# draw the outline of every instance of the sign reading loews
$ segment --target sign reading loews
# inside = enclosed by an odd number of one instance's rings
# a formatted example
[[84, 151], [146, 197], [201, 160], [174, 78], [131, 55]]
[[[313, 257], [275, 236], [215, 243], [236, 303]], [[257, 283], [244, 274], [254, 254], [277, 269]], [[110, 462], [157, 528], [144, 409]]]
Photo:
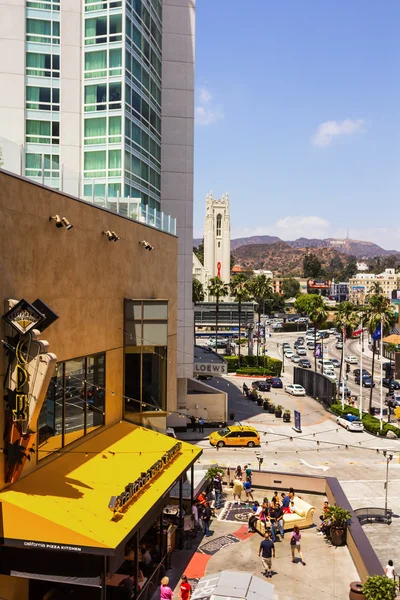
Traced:
[[117, 496], [112, 496], [109, 503], [108, 508], [115, 513], [120, 512], [124, 509], [129, 502], [133, 500], [140, 490], [145, 486], [158, 474], [166, 467], [180, 454], [182, 446], [182, 442], [177, 442], [174, 446], [163, 455], [160, 460], [153, 464], [146, 472], [142, 472], [140, 477], [132, 483], [129, 483], [125, 488], [124, 492]]
[[227, 363], [209, 363], [199, 362], [194, 364], [194, 374], [214, 374], [218, 375], [227, 374]]

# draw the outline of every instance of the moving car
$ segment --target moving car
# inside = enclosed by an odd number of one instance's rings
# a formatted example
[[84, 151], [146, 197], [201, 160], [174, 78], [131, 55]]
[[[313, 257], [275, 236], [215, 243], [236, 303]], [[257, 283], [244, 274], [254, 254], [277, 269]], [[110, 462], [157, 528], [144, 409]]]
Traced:
[[307, 355], [306, 348], [304, 347], [298, 347], [297, 350], [297, 354], [300, 356], [305, 356]]
[[287, 358], [291, 358], [294, 354], [294, 353], [290, 348], [286, 348], [284, 351], [285, 357]]
[[260, 391], [267, 392], [269, 392], [271, 387], [270, 383], [268, 381], [264, 380], [260, 380], [252, 382], [252, 387]]
[[294, 396], [305, 396], [306, 394], [304, 387], [298, 384], [290, 384], [286, 386], [285, 387], [285, 391], [290, 394]]
[[300, 367], [305, 368], [311, 368], [311, 364], [309, 360], [307, 359], [300, 359], [299, 364]]
[[269, 381], [272, 388], [283, 388], [283, 384], [281, 379], [278, 377], [271, 377]]
[[341, 341], [337, 341], [336, 346], [335, 344], [336, 349], [342, 349], [343, 347], [343, 342]]
[[388, 388], [390, 387], [395, 390], [396, 390], [400, 389], [400, 383], [397, 381], [393, 379], [391, 380], [387, 378], [383, 378], [382, 381], [383, 388], [384, 387]]
[[344, 361], [349, 364], [357, 364], [358, 362], [357, 357], [353, 355], [348, 355], [344, 357]]
[[260, 445], [260, 437], [258, 431], [254, 428], [250, 426], [229, 426], [214, 432], [209, 435], [209, 441], [212, 446], [216, 446], [220, 448], [226, 446], [246, 446], [251, 448]]
[[336, 418], [337, 423], [344, 427], [349, 431], [355, 431], [364, 432], [364, 426], [360, 419], [354, 415], [350, 414], [340, 416]]
[[308, 341], [307, 344], [307, 348], [310, 350], [314, 350], [315, 348], [315, 346], [314, 341]]
[[300, 356], [297, 354], [293, 354], [291, 357], [291, 361], [294, 363], [298, 363], [300, 360]]
[[331, 358], [333, 359], [330, 359], [332, 364], [334, 368], [340, 368], [340, 364], [341, 364], [339, 360], [335, 358]]
[[[375, 387], [375, 382], [373, 382], [372, 377], [368, 374], [363, 374], [362, 377], [362, 386], [372, 388], [370, 387]], [[358, 386], [360, 383], [360, 375], [359, 375], [355, 377], [355, 382]]]
[[[369, 371], [365, 369], [362, 369], [363, 376], [365, 375], [369, 377], [371, 377], [371, 375]], [[360, 374], [360, 369], [358, 368], [356, 369], [354, 369], [353, 373], [357, 378]]]
[[323, 371], [323, 375], [329, 378], [332, 382], [336, 382], [337, 380], [335, 373], [333, 369], [326, 369], [326, 367]]
[[304, 341], [305, 341], [303, 336], [301, 336], [297, 338], [297, 341], [299, 341], [303, 343], [304, 345]]

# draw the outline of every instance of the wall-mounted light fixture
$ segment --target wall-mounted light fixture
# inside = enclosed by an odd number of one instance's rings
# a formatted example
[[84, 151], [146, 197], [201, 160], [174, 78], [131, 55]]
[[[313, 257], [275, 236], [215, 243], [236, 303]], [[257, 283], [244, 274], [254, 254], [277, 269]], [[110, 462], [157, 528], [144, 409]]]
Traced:
[[119, 237], [115, 231], [106, 230], [108, 231], [103, 231], [102, 234], [106, 236], [109, 241], [113, 241], [115, 242], [120, 240], [121, 239], [120, 236]]
[[49, 216], [49, 221], [51, 222], [55, 222], [56, 227], [59, 228], [65, 227], [68, 230], [72, 229], [73, 225], [68, 221], [66, 217], [62, 217], [61, 219], [59, 215]]
[[141, 241], [139, 241], [139, 244], [144, 246], [145, 249], [150, 251], [154, 249], [154, 248], [150, 243], [145, 240]]

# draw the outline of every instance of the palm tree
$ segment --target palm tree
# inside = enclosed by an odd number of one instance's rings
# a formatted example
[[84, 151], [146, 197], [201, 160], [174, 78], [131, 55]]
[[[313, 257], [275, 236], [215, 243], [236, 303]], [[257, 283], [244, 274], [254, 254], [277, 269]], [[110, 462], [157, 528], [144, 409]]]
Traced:
[[197, 278], [193, 277], [192, 288], [192, 295], [193, 303], [196, 304], [200, 302], [204, 301], [204, 289], [202, 284]]
[[231, 295], [238, 304], [239, 330], [238, 360], [238, 365], [240, 368], [241, 362], [241, 346], [240, 342], [241, 336], [241, 314], [242, 302], [250, 300], [250, 294], [248, 286], [248, 278], [245, 274], [241, 273], [234, 276], [230, 284], [230, 289]]
[[359, 316], [355, 306], [350, 301], [345, 301], [339, 304], [337, 312], [334, 319], [334, 324], [342, 333], [342, 345], [341, 360], [339, 382], [342, 382], [342, 378], [344, 354], [344, 345], [345, 339], [351, 338], [356, 328], [359, 324]]
[[382, 295], [383, 293], [383, 289], [379, 282], [378, 281], [374, 281], [368, 291], [368, 295]]
[[[322, 296], [316, 294], [309, 298], [308, 317], [312, 323], [314, 328], [314, 368], [316, 372], [317, 370], [316, 342], [316, 336], [317, 328], [321, 326], [326, 320], [328, 315], [325, 306]], [[321, 357], [323, 360], [323, 339], [321, 344], [322, 352]]]
[[257, 313], [258, 311], [258, 326], [257, 349], [257, 366], [259, 361], [260, 330], [261, 324], [261, 316], [265, 300], [273, 295], [272, 281], [269, 277], [268, 279], [265, 274], [261, 274], [252, 278], [249, 282], [249, 289], [252, 297], [258, 306]]
[[[394, 308], [390, 303], [389, 299], [382, 295], [378, 294], [369, 296], [369, 304], [366, 310], [367, 324], [368, 331], [372, 337], [372, 350], [373, 354], [372, 359], [372, 381], [374, 381], [375, 356], [376, 352], [376, 341], [380, 338], [381, 345], [384, 334], [389, 332], [391, 327], [395, 321]], [[371, 414], [373, 389], [372, 385], [370, 391], [369, 411]], [[378, 328], [380, 328], [380, 334]]]
[[217, 352], [218, 327], [219, 309], [219, 302], [221, 298], [228, 296], [229, 292], [229, 287], [220, 277], [216, 276], [209, 280], [208, 290], [210, 295], [215, 298], [216, 302], [216, 329], [215, 336], [216, 344], [215, 351]]

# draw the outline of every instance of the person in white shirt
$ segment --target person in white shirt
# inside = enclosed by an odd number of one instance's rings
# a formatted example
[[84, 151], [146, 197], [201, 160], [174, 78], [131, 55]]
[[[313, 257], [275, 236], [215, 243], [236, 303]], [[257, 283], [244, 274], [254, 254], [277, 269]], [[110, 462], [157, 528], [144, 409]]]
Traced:
[[395, 578], [395, 573], [394, 569], [393, 562], [392, 560], [388, 560], [388, 563], [385, 568], [385, 574], [387, 578], [394, 580]]

